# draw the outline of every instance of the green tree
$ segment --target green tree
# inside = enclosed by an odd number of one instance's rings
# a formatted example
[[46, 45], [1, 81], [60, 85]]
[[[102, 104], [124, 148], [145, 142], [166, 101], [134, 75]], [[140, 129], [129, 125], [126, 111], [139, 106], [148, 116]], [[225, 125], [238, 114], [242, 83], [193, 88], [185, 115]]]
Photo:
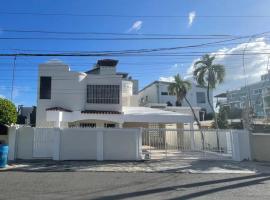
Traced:
[[10, 125], [16, 123], [17, 119], [17, 113], [16, 106], [10, 101], [6, 99], [2, 98], [0, 98], [0, 123], [3, 124]]
[[201, 125], [196, 115], [194, 110], [189, 101], [186, 97], [188, 90], [192, 89], [191, 88], [191, 84], [189, 81], [185, 80], [182, 79], [178, 73], [175, 77], [174, 75], [174, 82], [170, 83], [170, 84], [168, 87], [168, 91], [173, 94], [176, 94], [176, 97], [178, 105], [182, 105], [182, 101], [185, 100], [189, 106], [193, 114], [194, 118], [198, 125], [199, 129], [201, 131], [202, 145], [204, 150], [204, 136], [201, 129]]
[[[210, 97], [210, 89], [214, 89], [219, 84], [223, 82], [225, 77], [225, 67], [222, 65], [218, 64], [214, 64], [215, 56], [211, 56], [208, 54], [206, 54], [198, 61], [194, 63], [194, 70], [193, 75], [199, 85], [207, 88], [207, 99], [210, 106], [212, 110], [216, 128], [219, 129], [217, 119], [214, 108], [211, 102]], [[217, 145], [219, 149], [219, 141], [218, 130], [217, 132]]]
[[223, 82], [225, 77], [225, 67], [222, 65], [218, 64], [214, 64], [213, 62], [215, 58], [214, 56], [209, 56], [211, 55], [207, 54], [203, 56], [202, 57], [202, 58], [194, 64], [194, 70], [193, 75], [195, 79], [200, 86], [208, 88], [207, 89], [207, 99], [210, 106], [212, 110], [216, 125], [217, 129], [218, 128], [217, 121], [214, 108], [211, 102], [210, 97], [210, 89], [214, 89], [219, 84]]
[[[226, 129], [229, 128], [228, 119], [228, 117], [230, 110], [228, 106], [220, 106], [219, 111], [219, 113], [217, 115], [217, 119], [218, 127], [222, 129]], [[213, 128], [217, 128], [215, 126], [215, 123], [213, 123]]]

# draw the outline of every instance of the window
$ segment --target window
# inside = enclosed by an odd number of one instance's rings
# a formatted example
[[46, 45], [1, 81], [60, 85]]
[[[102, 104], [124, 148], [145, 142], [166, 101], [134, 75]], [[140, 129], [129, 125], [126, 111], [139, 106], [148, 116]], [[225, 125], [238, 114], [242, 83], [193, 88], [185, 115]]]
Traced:
[[85, 128], [96, 128], [96, 124], [94, 123], [80, 123], [80, 127]]
[[104, 126], [106, 128], [115, 128], [117, 126], [115, 124], [109, 123], [105, 123]]
[[161, 92], [161, 95], [168, 95], [168, 92]]
[[98, 104], [119, 104], [119, 93], [120, 95], [119, 85], [87, 85], [87, 103]]
[[40, 77], [40, 99], [51, 99], [51, 77]]
[[254, 95], [261, 94], [262, 93], [262, 89], [254, 89], [253, 92]]
[[206, 103], [205, 94], [204, 92], [197, 92], [196, 95], [197, 99], [197, 103]]

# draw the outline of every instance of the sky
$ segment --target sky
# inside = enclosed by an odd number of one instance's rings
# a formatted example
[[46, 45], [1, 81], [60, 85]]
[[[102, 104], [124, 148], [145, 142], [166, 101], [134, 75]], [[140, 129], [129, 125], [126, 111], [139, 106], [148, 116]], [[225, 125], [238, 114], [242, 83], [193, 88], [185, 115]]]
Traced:
[[[71, 70], [78, 71], [88, 71], [98, 59], [111, 58], [120, 60], [116, 70], [123, 72], [127, 72], [135, 79], [139, 79], [139, 87], [141, 88], [155, 80], [171, 80], [173, 75], [179, 73], [182, 77], [191, 78], [193, 63], [206, 53], [216, 55], [215, 63], [224, 64], [226, 71], [225, 82], [215, 89], [215, 94], [243, 86], [245, 82], [250, 83], [260, 80], [260, 75], [267, 71], [268, 51], [270, 51], [268, 34], [263, 34], [252, 37], [246, 37], [255, 34], [264, 33], [270, 30], [269, 0], [178, 0], [163, 1], [159, 0], [95, 0], [89, 1], [85, 0], [48, 0], [44, 1], [38, 0], [29, 1], [11, 0], [1, 4], [0, 11], [0, 53], [47, 53], [71, 51], [79, 52], [92, 51], [106, 51], [129, 50], [178, 47], [187, 47], [176, 50], [157, 52], [150, 55], [143, 55], [100, 57], [16, 57], [13, 93], [13, 101], [18, 105], [22, 104], [27, 106], [36, 105], [37, 77], [38, 65], [51, 59], [60, 59], [70, 65]], [[10, 98], [12, 89], [14, 57], [0, 57], [0, 96]], [[226, 40], [231, 37], [241, 37], [236, 40], [188, 49], [187, 46]], [[244, 48], [248, 52], [265, 52], [265, 54], [245, 55], [245, 73], [243, 67], [241, 54]], [[139, 40], [107, 40], [112, 38], [122, 38], [124, 37], [130, 38], [137, 37], [146, 38]], [[147, 34], [159, 34], [163, 39], [148, 39], [155, 37]], [[30, 32], [34, 30], [54, 32], [58, 34]], [[96, 32], [108, 34], [103, 35], [83, 34], [77, 32], [90, 33]], [[58, 32], [75, 32], [78, 34], [63, 34]], [[172, 39], [164, 39], [164, 35], [177, 35], [175, 36], [165, 36]], [[57, 38], [53, 40], [43, 39], [47, 37]], [[93, 40], [101, 37], [106, 40]], [[64, 41], [58, 38], [69, 38]], [[117, 33], [113, 36], [107, 33]], [[13, 32], [15, 31], [29, 31], [27, 32]], [[215, 35], [211, 39], [210, 35]]]

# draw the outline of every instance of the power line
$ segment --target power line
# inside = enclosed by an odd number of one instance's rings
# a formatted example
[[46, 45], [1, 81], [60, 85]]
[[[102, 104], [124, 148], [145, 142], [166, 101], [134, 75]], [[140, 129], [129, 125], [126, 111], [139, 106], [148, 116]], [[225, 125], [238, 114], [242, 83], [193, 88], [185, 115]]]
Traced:
[[82, 38], [68, 37], [0, 37], [0, 40], [71, 40], [69, 41], [76, 40], [74, 41], [78, 40], [97, 41], [129, 41], [136, 40], [134, 41], [141, 40], [215, 40], [218, 38], [214, 37], [136, 37], [138, 38], [132, 37], [123, 37], [105, 38], [95, 38], [91, 37], [85, 38], [87, 37]]
[[[187, 18], [190, 16], [188, 15], [138, 15], [110, 14], [97, 14], [77, 13], [69, 13], [59, 12], [55, 13], [49, 12], [27, 12], [15, 11], [17, 12], [11, 11], [1, 11], [0, 14], [9, 15], [26, 15], [45, 16], [56, 16], [85, 17], [101, 17], [128, 18]], [[196, 18], [270, 18], [270, 15], [197, 15]]]
[[59, 34], [78, 35], [115, 35], [120, 36], [118, 35], [125, 36], [140, 36], [138, 37], [145, 36], [164, 36], [175, 37], [179, 36], [184, 37], [233, 37], [233, 35], [227, 34], [171, 34], [151, 33], [139, 33], [141, 34], [135, 33], [126, 33], [106, 32], [84, 32], [64, 31], [56, 31], [36, 30], [28, 30], [8, 29], [1, 29], [1, 32], [20, 33], [33, 33], [52, 34]]

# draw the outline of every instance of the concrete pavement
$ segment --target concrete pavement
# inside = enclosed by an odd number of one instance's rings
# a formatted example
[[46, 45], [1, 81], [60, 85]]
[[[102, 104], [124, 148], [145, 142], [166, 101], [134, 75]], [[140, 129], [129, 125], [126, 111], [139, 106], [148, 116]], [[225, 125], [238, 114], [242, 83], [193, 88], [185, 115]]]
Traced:
[[246, 161], [244, 162], [236, 162], [229, 160], [208, 160], [186, 159], [164, 159], [162, 160], [155, 160], [132, 162], [108, 161], [101, 162], [93, 161], [52, 161], [48, 160], [18, 161], [5, 170], [17, 171], [40, 172], [50, 172], [71, 171], [106, 172], [157, 172], [200, 173], [219, 173], [227, 174], [226, 173], [236, 174], [245, 173], [243, 174], [262, 173], [270, 173], [270, 163], [263, 163]]
[[168, 199], [172, 200], [181, 199], [213, 199], [226, 200], [224, 199], [236, 200], [240, 199], [249, 200], [258, 199], [263, 200], [270, 199], [270, 175], [264, 174], [197, 174], [175, 173], [139, 173], [83, 172], [45, 172], [41, 173], [33, 172], [22, 172], [4, 171], [0, 173], [0, 200], [10, 199], [15, 200], [37, 199], [42, 200], [53, 199], [72, 199], [76, 200], [85, 199], [93, 199], [97, 200], [108, 199], [114, 199], [118, 200], [123, 199]]

